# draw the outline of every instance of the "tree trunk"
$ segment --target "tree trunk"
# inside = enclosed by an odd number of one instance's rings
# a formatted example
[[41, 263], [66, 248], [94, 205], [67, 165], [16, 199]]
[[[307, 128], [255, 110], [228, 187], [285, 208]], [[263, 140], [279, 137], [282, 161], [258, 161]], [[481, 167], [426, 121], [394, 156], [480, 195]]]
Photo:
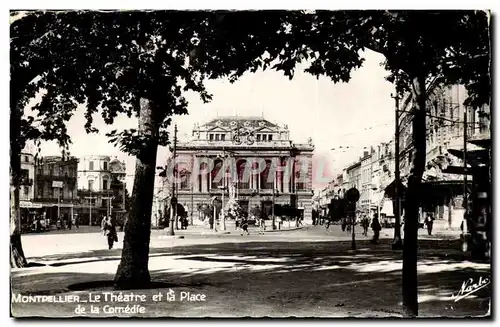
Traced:
[[11, 104], [10, 131], [10, 173], [11, 177], [10, 184], [10, 264], [12, 268], [20, 268], [25, 267], [27, 263], [22, 246], [21, 239], [21, 224], [20, 203], [19, 192], [21, 169], [21, 160], [20, 158], [22, 147], [20, 140], [21, 135], [20, 126], [21, 114], [17, 107], [17, 104], [14, 100]]
[[121, 261], [119, 265], [114, 279], [116, 288], [121, 289], [138, 289], [143, 288], [150, 283], [150, 276], [148, 268], [150, 235], [151, 231], [151, 220], [155, 173], [156, 168], [158, 125], [154, 119], [154, 115], [151, 101], [142, 98], [140, 102], [139, 127], [139, 135], [143, 135], [148, 137], [146, 144], [137, 155], [133, 191], [131, 211], [125, 226], [125, 231]]
[[405, 316], [414, 317], [418, 315], [418, 290], [417, 267], [418, 227], [421, 183], [422, 176], [425, 168], [426, 154], [426, 102], [425, 75], [421, 75], [412, 79], [412, 96], [415, 101], [413, 122], [413, 141], [415, 150], [412, 168], [408, 181], [407, 192], [405, 198], [404, 237], [403, 260], [403, 291], [403, 309]]

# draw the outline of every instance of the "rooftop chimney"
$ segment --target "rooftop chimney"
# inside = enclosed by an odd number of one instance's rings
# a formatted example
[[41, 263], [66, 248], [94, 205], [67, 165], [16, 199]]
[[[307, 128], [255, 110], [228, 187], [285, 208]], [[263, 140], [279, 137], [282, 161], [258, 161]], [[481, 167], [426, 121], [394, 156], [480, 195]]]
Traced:
[[365, 157], [369, 155], [369, 151], [364, 151], [363, 153], [363, 157]]

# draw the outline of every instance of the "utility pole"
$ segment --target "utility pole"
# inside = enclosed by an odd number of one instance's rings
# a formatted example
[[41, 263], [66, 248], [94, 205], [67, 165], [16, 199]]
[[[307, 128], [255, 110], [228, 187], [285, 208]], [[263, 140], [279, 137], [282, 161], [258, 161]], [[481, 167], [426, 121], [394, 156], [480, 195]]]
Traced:
[[[173, 181], [173, 195], [177, 200], [176, 179], [176, 175], [177, 177], [176, 170], [176, 156], [177, 136], [178, 129], [177, 128], [177, 124], [175, 124], [174, 129], [174, 141], [173, 158], [174, 168], [173, 172], [174, 176]], [[173, 213], [174, 211], [175, 228], [176, 230], [180, 229], [178, 228], [177, 207], [177, 203], [173, 209], [172, 207]]]
[[190, 218], [190, 222], [192, 226], [194, 224], [193, 219], [194, 203], [193, 195], [194, 191], [193, 185], [191, 185], [191, 203]]
[[94, 197], [92, 197], [92, 193], [90, 190], [90, 195], [89, 197], [85, 197], [85, 199], [89, 199], [89, 227], [93, 226], [92, 225], [92, 200], [96, 198]]
[[401, 250], [403, 247], [400, 228], [401, 224], [401, 211], [400, 207], [401, 203], [400, 198], [400, 192], [399, 188], [400, 182], [400, 156], [399, 141], [400, 137], [399, 114], [399, 96], [396, 94], [394, 97], [391, 93], [391, 97], [395, 99], [395, 164], [395, 188], [394, 186], [395, 193], [395, 224], [394, 237], [392, 245], [392, 250]]
[[61, 189], [59, 189], [58, 196], [58, 219], [60, 219], [60, 195]]
[[467, 231], [468, 211], [468, 205], [467, 182], [467, 108], [468, 107], [464, 106], [464, 123], [463, 144], [464, 148], [463, 155], [464, 180], [463, 184], [463, 200], [465, 212], [462, 225], [463, 225], [462, 237], [463, 241], [462, 248], [463, 252], [468, 252], [468, 242], [467, 237], [468, 229]]
[[[223, 174], [222, 181], [222, 195], [221, 214], [221, 218], [220, 216], [221, 224], [221, 230], [224, 231], [226, 230], [225, 221], [224, 202], [226, 187], [226, 177], [225, 162], [226, 158], [225, 149], [223, 146], [223, 153], [222, 170]], [[214, 227], [216, 223], [216, 219], [214, 219]]]
[[[174, 236], [175, 234], [174, 229], [174, 225], [177, 221], [176, 215], [177, 207], [177, 199], [175, 195], [175, 187], [176, 182], [175, 178], [176, 164], [176, 154], [177, 132], [177, 125], [175, 125], [174, 130], [174, 138], [173, 161], [173, 166], [172, 187], [170, 213], [170, 219], [169, 230], [167, 234], [167, 235]], [[177, 228], [175, 229], [178, 229], [178, 225]]]

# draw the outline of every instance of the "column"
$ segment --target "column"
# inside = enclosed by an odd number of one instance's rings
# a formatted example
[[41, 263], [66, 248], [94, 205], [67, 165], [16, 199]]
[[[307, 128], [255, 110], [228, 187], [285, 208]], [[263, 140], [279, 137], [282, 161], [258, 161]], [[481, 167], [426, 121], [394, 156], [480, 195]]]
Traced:
[[[192, 157], [193, 161], [191, 166], [193, 167], [192, 169], [191, 181], [193, 189], [193, 192], [201, 192], [200, 186], [199, 183], [199, 178], [201, 178], [201, 176], [199, 174], [199, 169], [200, 168], [196, 169], [194, 167], [197, 164], [199, 164], [198, 157], [196, 156], [194, 156]], [[194, 172], [198, 172], [198, 175], [196, 176], [195, 177]]]
[[[207, 171], [207, 186], [206, 186], [208, 191], [212, 189], [212, 175], [210, 170], [208, 173]], [[214, 169], [213, 167], [212, 169]]]
[[208, 190], [208, 175], [206, 171], [203, 171], [201, 174], [201, 192], [207, 192]]

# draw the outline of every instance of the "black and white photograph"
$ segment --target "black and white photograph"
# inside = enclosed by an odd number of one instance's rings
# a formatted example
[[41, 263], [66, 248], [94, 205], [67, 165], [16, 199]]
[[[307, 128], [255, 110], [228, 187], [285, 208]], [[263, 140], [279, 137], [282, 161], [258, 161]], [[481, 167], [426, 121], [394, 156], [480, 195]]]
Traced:
[[492, 136], [493, 12], [487, 9], [447, 10], [283, 10], [127, 10], [9, 10], [9, 144], [10, 318], [358, 318], [373, 319], [442, 318], [492, 319], [492, 256]]

